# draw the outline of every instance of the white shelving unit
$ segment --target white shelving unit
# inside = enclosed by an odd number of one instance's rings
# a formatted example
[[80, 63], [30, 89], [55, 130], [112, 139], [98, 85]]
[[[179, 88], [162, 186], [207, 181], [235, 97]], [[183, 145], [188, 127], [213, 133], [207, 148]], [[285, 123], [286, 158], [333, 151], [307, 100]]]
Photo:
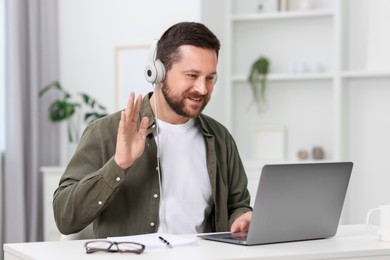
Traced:
[[[328, 103], [333, 111], [333, 117], [330, 122], [332, 135], [327, 137], [326, 144], [331, 140], [332, 146], [326, 148], [327, 153], [331, 154], [331, 158], [336, 160], [343, 158], [343, 148], [340, 143], [342, 137], [341, 116], [341, 89], [339, 81], [340, 76], [341, 60], [339, 52], [341, 41], [339, 37], [340, 31], [340, 16], [341, 4], [336, 1], [319, 9], [301, 11], [297, 10], [282, 12], [256, 13], [256, 1], [243, 1], [230, 0], [227, 7], [227, 31], [228, 65], [227, 80], [230, 91], [226, 94], [228, 114], [228, 126], [236, 138], [244, 158], [253, 159], [253, 143], [250, 143], [248, 136], [254, 135], [257, 125], [280, 125], [286, 129], [286, 160], [294, 160], [297, 150], [306, 147], [310, 149], [309, 144], [293, 145], [291, 141], [289, 126], [283, 123], [266, 119], [266, 114], [273, 114], [278, 112], [271, 111], [275, 105], [271, 96], [279, 93], [270, 94], [271, 88], [280, 91], [292, 85], [319, 85], [323, 88], [327, 88], [326, 92], [329, 97]], [[257, 114], [254, 107], [245, 111], [241, 109], [243, 103], [246, 107], [252, 97], [246, 80], [250, 65], [261, 55], [268, 57], [271, 63], [270, 72], [267, 78], [267, 91], [270, 96], [269, 104], [270, 109], [267, 113]], [[303, 73], [291, 73], [288, 68], [292, 63], [308, 63], [321, 68]], [[254, 118], [253, 124], [245, 124], [250, 130], [245, 132], [240, 130], [245, 122], [239, 119], [241, 114], [247, 114]], [[310, 33], [318, 35], [318, 39], [310, 40]], [[313, 145], [317, 145], [313, 140]], [[279, 117], [283, 120], [284, 116]]]
[[[260, 1], [252, 0], [245, 1], [229, 0], [226, 4], [226, 40], [225, 47], [227, 51], [225, 76], [227, 89], [225, 93], [226, 105], [226, 122], [238, 145], [242, 157], [249, 166], [266, 162], [253, 156], [255, 147], [254, 136], [259, 127], [275, 126], [285, 128], [285, 162], [298, 160], [297, 151], [305, 148], [310, 153], [313, 146], [321, 146], [325, 152], [325, 160], [331, 161], [350, 160], [355, 163], [344, 219], [351, 224], [363, 222], [367, 210], [390, 198], [383, 183], [389, 183], [389, 168], [385, 163], [384, 155], [390, 145], [390, 141], [383, 133], [390, 130], [390, 124], [387, 119], [390, 111], [390, 104], [385, 101], [390, 92], [390, 68], [374, 69], [368, 68], [366, 59], [368, 41], [364, 26], [368, 24], [367, 6], [374, 3], [361, 0], [345, 0], [313, 1], [316, 5], [313, 9], [301, 11], [296, 9], [282, 12], [257, 12], [257, 6]], [[265, 113], [257, 113], [255, 107], [250, 105], [252, 97], [247, 77], [251, 64], [262, 55], [269, 58], [271, 66], [267, 79], [267, 96], [269, 108]], [[321, 70], [291, 73], [291, 64], [297, 63], [318, 64]], [[295, 7], [300, 0], [289, 0]], [[261, 1], [266, 4], [272, 1]], [[379, 113], [385, 113], [383, 118]]]
[[[277, 120], [272, 121], [267, 118], [267, 114], [277, 114], [271, 109], [279, 104], [270, 98], [269, 104], [270, 110], [265, 113], [259, 114], [253, 113], [254, 108], [244, 111], [239, 108], [243, 105], [247, 106], [252, 98], [247, 81], [247, 76], [251, 63], [261, 55], [268, 57], [271, 63], [271, 70], [267, 78], [267, 92], [275, 91], [275, 95], [280, 94], [286, 88], [293, 88], [297, 85], [311, 85], [306, 88], [327, 88], [328, 101], [329, 109], [332, 110], [331, 119], [328, 124], [323, 126], [323, 131], [332, 133], [324, 142], [313, 140], [313, 145], [325, 146], [331, 140], [332, 146], [325, 147], [328, 160], [347, 160], [345, 123], [346, 111], [345, 80], [365, 78], [386, 78], [390, 76], [390, 70], [375, 71], [357, 70], [348, 70], [345, 65], [345, 55], [346, 41], [345, 37], [346, 1], [328, 1], [317, 9], [301, 11], [295, 10], [282, 12], [256, 13], [256, 1], [243, 1], [229, 0], [227, 8], [227, 29], [226, 27], [228, 55], [227, 59], [228, 63], [226, 76], [229, 89], [226, 93], [228, 126], [237, 139], [245, 158], [252, 159], [250, 155], [253, 151], [252, 143], [248, 142], [248, 137], [255, 133], [254, 125], [272, 124], [281, 125]], [[296, 160], [296, 152], [302, 148], [310, 149], [310, 145], [305, 142], [294, 144], [289, 141], [296, 136], [290, 136], [288, 124], [285, 130], [288, 136], [286, 146], [286, 160]], [[320, 71], [308, 71], [301, 73], [290, 73], [288, 67], [295, 62], [301, 64], [309, 62], [320, 67]], [[245, 123], [239, 119], [243, 113], [253, 116], [255, 123], [245, 125], [252, 129], [246, 132], [240, 130]], [[317, 125], [322, 122], [312, 122]], [[305, 95], [304, 90], [300, 95]], [[325, 117], [330, 117], [328, 112]], [[297, 91], [303, 90], [299, 87]]]
[[334, 14], [333, 10], [312, 10], [310, 11], [301, 11], [285, 12], [281, 13], [279, 12], [267, 13], [245, 14], [233, 15], [231, 16], [231, 20], [235, 22], [242, 21], [268, 20], [292, 19], [296, 18], [301, 19], [299, 18], [321, 17], [321, 16], [328, 17], [332, 17]]

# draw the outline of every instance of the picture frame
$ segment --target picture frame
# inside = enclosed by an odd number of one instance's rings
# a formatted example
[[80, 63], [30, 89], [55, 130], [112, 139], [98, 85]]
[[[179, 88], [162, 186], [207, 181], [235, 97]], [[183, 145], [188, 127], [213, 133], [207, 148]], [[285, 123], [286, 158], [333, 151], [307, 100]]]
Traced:
[[254, 153], [255, 159], [270, 161], [281, 161], [285, 160], [285, 131], [284, 127], [280, 126], [262, 126], [255, 129], [254, 140]]
[[137, 97], [140, 93], [143, 96], [154, 90], [151, 84], [147, 82], [144, 76], [144, 69], [147, 63], [148, 55], [150, 44], [135, 44], [133, 45], [125, 45], [116, 47], [114, 52], [115, 60], [115, 77], [114, 81], [115, 87], [115, 108], [117, 111], [126, 107], [130, 92], [133, 90]]

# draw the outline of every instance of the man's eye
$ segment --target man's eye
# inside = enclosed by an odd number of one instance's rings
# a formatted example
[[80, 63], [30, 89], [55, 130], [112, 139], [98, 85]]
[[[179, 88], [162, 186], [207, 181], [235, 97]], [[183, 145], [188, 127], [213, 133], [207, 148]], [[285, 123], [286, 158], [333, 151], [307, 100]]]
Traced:
[[192, 79], [196, 79], [197, 77], [197, 75], [195, 74], [186, 74], [186, 76]]

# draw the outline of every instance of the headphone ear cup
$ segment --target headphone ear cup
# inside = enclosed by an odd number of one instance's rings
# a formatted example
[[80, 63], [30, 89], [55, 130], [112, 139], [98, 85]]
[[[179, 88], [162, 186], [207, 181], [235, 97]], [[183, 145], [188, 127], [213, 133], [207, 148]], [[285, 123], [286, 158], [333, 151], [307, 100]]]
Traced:
[[165, 72], [165, 68], [163, 64], [160, 60], [156, 60], [157, 52], [157, 46], [158, 40], [155, 40], [152, 44], [150, 48], [148, 56], [147, 65], [145, 66], [144, 73], [145, 78], [149, 83], [156, 84], [160, 83], [164, 80], [166, 71]]
[[144, 74], [147, 81], [151, 83], [155, 83], [157, 75], [157, 74], [155, 66], [152, 65], [154, 64], [147, 64], [144, 70]]
[[157, 84], [163, 82], [165, 78], [166, 72], [165, 67], [161, 61], [160, 60], [156, 60], [154, 63], [155, 66], [156, 76], [154, 83]]

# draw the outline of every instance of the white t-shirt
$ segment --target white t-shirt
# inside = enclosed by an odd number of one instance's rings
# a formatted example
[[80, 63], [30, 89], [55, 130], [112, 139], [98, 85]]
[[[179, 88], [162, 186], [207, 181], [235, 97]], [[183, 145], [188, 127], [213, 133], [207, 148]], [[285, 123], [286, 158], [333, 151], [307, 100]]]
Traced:
[[158, 230], [159, 232], [174, 233], [198, 233], [211, 231], [207, 220], [213, 205], [211, 185], [207, 169], [205, 140], [196, 121], [191, 119], [184, 124], [178, 125], [173, 125], [160, 120], [157, 121], [158, 131], [158, 139], [156, 139], [160, 155], [160, 163], [162, 182], [162, 196], [160, 199], [160, 224]]

